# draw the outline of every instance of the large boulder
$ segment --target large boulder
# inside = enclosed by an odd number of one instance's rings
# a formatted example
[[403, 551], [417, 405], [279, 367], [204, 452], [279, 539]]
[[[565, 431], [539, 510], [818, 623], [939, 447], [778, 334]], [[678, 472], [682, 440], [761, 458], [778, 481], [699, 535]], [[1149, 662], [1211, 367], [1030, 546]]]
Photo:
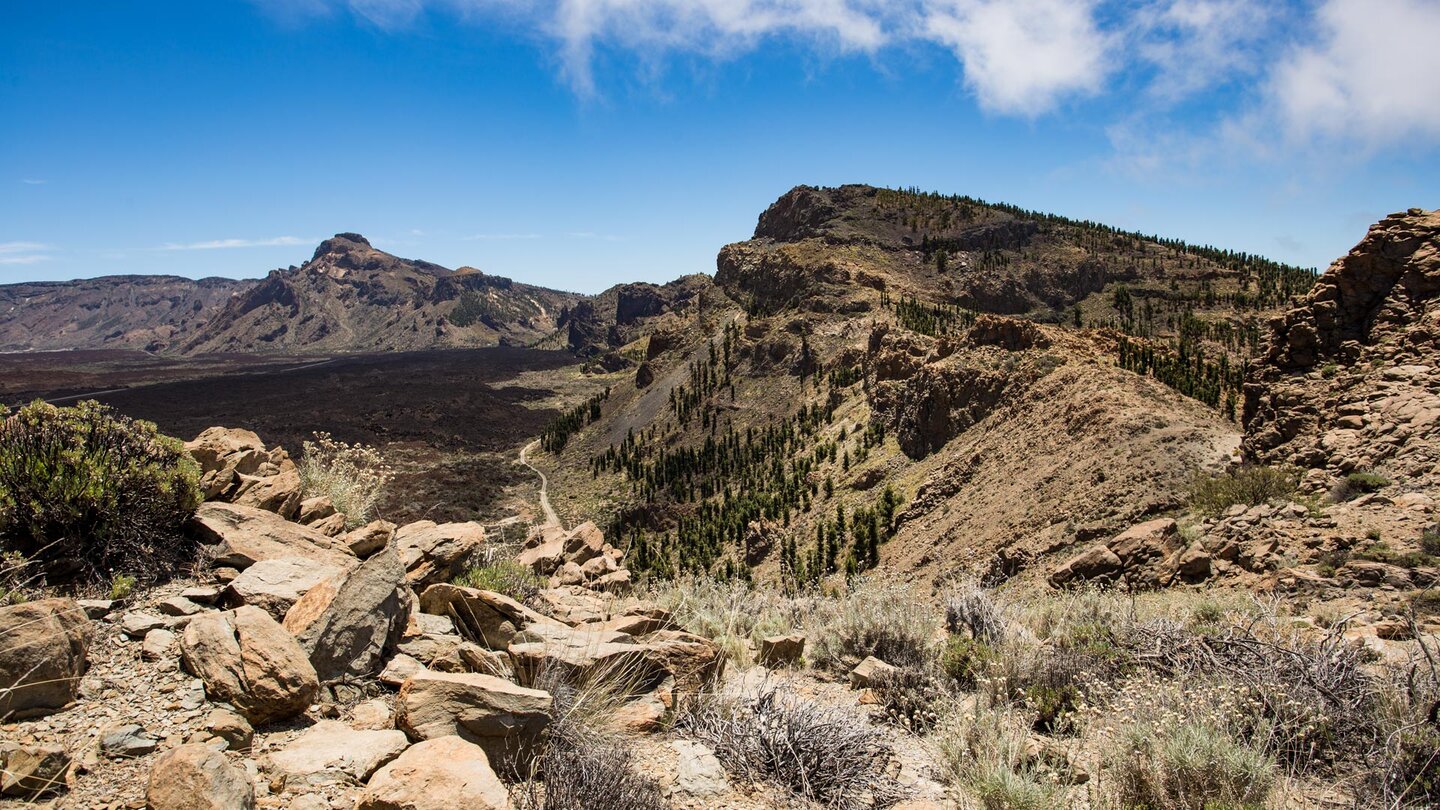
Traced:
[[516, 634], [532, 625], [557, 623], [505, 595], [494, 592], [441, 583], [428, 587], [420, 594], [420, 608], [425, 613], [450, 617], [462, 636], [491, 649], [505, 650]]
[[434, 583], [447, 582], [460, 575], [481, 550], [485, 542], [485, 530], [480, 524], [472, 522], [437, 524], [432, 521], [421, 521], [397, 528], [395, 535], [398, 553], [406, 569], [408, 579], [417, 589]]
[[533, 628], [517, 635], [509, 650], [518, 681], [525, 684], [536, 684], [544, 675], [558, 675], [568, 682], [589, 683], [608, 682], [628, 692], [643, 693], [654, 687], [669, 674], [663, 663], [627, 635], [598, 629], [573, 628], [561, 625], [547, 627], [551, 632], [538, 632]]
[[274, 513], [249, 506], [212, 502], [201, 505], [189, 523], [192, 532], [202, 543], [213, 546], [211, 553], [214, 566], [225, 566], [243, 570], [262, 560], [286, 558], [304, 558], [342, 569], [353, 568], [358, 562], [343, 542], [285, 519]]
[[93, 627], [83, 608], [72, 599], [48, 599], [0, 608], [0, 721], [47, 714], [64, 707], [75, 699], [80, 679], [86, 668], [88, 647], [93, 637]]
[[287, 612], [306, 592], [323, 582], [342, 573], [342, 568], [302, 557], [283, 557], [261, 560], [248, 567], [229, 583], [223, 596], [229, 606], [253, 605], [266, 611], [278, 620], [283, 619]]
[[457, 736], [445, 736], [417, 743], [391, 763], [380, 769], [370, 780], [355, 806], [355, 810], [509, 810], [508, 790], [494, 772], [484, 749]]
[[542, 733], [552, 720], [553, 698], [547, 691], [523, 687], [499, 678], [482, 674], [421, 672], [408, 679], [401, 688], [396, 703], [396, 724], [413, 740], [430, 740], [454, 734], [483, 748], [490, 761], [497, 763], [522, 762], [530, 757]]
[[282, 780], [287, 791], [333, 783], [364, 783], [375, 771], [401, 754], [410, 745], [407, 736], [399, 730], [356, 730], [342, 722], [324, 719], [286, 746], [269, 754], [263, 762], [264, 769], [275, 779]]
[[256, 725], [297, 716], [311, 704], [319, 688], [317, 675], [305, 651], [287, 631], [264, 611], [252, 606], [244, 606], [233, 611], [201, 615], [189, 621], [181, 638], [182, 661], [187, 670], [202, 680], [208, 697], [213, 701], [230, 703], [250, 722]]
[[379, 672], [404, 631], [415, 599], [405, 577], [405, 570], [392, 546], [372, 556], [358, 568], [330, 579], [312, 588], [290, 608], [284, 619], [284, 628], [293, 634], [308, 656], [319, 678], [325, 681], [346, 677], [369, 677]]
[[252, 810], [255, 806], [254, 786], [245, 770], [229, 761], [223, 753], [203, 743], [191, 743], [179, 746], [161, 755], [152, 766], [147, 784], [146, 797], [148, 810]]
[[[1173, 519], [1160, 518], [1134, 525], [1105, 543], [1092, 545], [1051, 572], [1049, 583], [1058, 587], [1084, 582], [1113, 583], [1123, 578], [1137, 585], [1152, 587], [1167, 583], [1175, 577], [1180, 564], [1182, 548], [1177, 524]], [[1185, 576], [1193, 576], [1198, 570], [1198, 564], [1188, 558], [1185, 562]]]

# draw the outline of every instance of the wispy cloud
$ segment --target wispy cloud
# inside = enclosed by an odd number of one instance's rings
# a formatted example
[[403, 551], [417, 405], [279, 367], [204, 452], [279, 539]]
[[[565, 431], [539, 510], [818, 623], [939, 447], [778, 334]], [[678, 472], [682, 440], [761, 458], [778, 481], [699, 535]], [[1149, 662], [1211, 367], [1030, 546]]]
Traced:
[[32, 178], [21, 178], [20, 183], [27, 185], [45, 185], [48, 181], [44, 179]]
[[153, 249], [164, 251], [209, 250], [308, 245], [318, 243], [319, 239], [288, 236], [282, 236], [264, 239], [242, 239], [236, 238], [184, 243], [167, 243]]
[[497, 240], [531, 240], [541, 238], [541, 234], [535, 233], [481, 233], [460, 237], [466, 241]]
[[42, 243], [30, 241], [11, 241], [9, 242], [0, 242], [0, 265], [26, 265], [35, 264], [51, 260], [52, 246]]

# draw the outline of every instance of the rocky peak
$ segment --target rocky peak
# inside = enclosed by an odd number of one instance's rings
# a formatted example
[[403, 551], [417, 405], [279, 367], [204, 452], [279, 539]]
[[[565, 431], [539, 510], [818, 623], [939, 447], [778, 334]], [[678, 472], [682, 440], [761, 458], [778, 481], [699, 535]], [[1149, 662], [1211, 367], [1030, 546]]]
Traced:
[[757, 239], [770, 238], [779, 241], [789, 241], [816, 236], [821, 226], [839, 214], [839, 209], [831, 202], [828, 190], [802, 185], [794, 188], [782, 196], [761, 214], [753, 237]]
[[1266, 360], [1285, 369], [1299, 369], [1330, 361], [1353, 363], [1363, 348], [1392, 338], [1399, 339], [1394, 350], [1409, 353], [1433, 350], [1439, 333], [1429, 306], [1440, 290], [1440, 211], [1409, 210], [1383, 218], [1350, 253], [1333, 264], [1320, 278], [1299, 306], [1274, 324]]
[[1254, 461], [1294, 464], [1314, 471], [1307, 479], [1315, 490], [1335, 485], [1337, 475], [1378, 470], [1395, 479], [1419, 483], [1433, 480], [1440, 458], [1440, 372], [1435, 361], [1440, 329], [1440, 211], [1411, 210], [1381, 219], [1349, 254], [1333, 264], [1295, 308], [1274, 321], [1264, 361], [1253, 370], [1245, 385], [1245, 454]]

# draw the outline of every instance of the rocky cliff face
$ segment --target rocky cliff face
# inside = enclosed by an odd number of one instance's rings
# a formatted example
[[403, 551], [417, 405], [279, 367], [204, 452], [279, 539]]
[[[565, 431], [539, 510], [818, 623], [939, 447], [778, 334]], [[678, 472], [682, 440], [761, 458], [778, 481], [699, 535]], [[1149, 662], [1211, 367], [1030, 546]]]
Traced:
[[460, 273], [429, 262], [399, 258], [374, 248], [362, 235], [346, 233], [323, 242], [305, 265], [276, 271], [227, 306], [182, 344], [185, 353], [277, 351], [333, 352], [386, 351], [533, 343], [552, 333], [561, 309], [578, 301], [581, 296], [520, 284], [466, 268]]
[[256, 281], [209, 278], [197, 280], [167, 276], [118, 276], [65, 282], [38, 282], [0, 286], [0, 351], [37, 351], [108, 348], [165, 351], [224, 308], [234, 296], [243, 294], [255, 285]]
[[1401, 477], [1431, 480], [1440, 457], [1440, 345], [1440, 211], [1409, 210], [1378, 222], [1352, 251], [1329, 268], [1299, 305], [1274, 322], [1264, 358], [1247, 380], [1245, 404], [1246, 454], [1257, 461], [1293, 463], [1315, 471], [1309, 478], [1316, 488], [1332, 483], [1335, 475], [1375, 469]]

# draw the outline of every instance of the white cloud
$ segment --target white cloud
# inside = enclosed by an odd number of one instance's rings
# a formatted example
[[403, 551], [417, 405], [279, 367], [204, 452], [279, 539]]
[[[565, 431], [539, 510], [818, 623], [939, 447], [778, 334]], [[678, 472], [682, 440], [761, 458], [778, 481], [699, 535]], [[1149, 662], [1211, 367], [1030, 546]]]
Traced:
[[234, 238], [187, 243], [167, 243], [155, 249], [166, 251], [228, 249], [266, 247], [308, 245], [320, 241], [314, 238], [309, 239], [287, 236], [265, 239], [238, 239]]
[[47, 180], [34, 178], [21, 178], [20, 183], [28, 185], [43, 185], [47, 183]]
[[1114, 40], [1097, 27], [1091, 0], [948, 0], [930, 3], [924, 18], [925, 35], [954, 49], [964, 66], [965, 84], [975, 92], [982, 107], [996, 112], [1034, 116], [1054, 108], [1067, 95], [1097, 93], [1112, 67], [1109, 52]]
[[49, 253], [53, 248], [47, 244], [29, 241], [12, 241], [0, 243], [0, 265], [27, 265], [39, 263], [51, 260]]
[[1265, 117], [1282, 129], [1278, 139], [1303, 142], [1314, 140], [1353, 142], [1373, 148], [1418, 136], [1430, 139], [1440, 138], [1440, 20], [1440, 4], [1430, 0], [1325, 0], [1318, 10], [1315, 41], [1288, 51], [1275, 66], [1267, 86]]

